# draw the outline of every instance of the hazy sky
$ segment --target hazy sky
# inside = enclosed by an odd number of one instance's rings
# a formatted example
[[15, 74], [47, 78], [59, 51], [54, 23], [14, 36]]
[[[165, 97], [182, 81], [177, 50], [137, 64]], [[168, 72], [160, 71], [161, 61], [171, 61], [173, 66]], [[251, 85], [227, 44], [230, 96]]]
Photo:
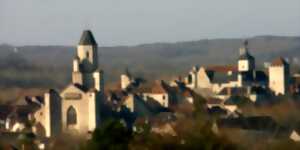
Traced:
[[284, 35], [291, 36], [300, 35], [300, 0], [0, 0], [0, 43], [7, 43], [21, 45], [76, 45], [80, 37], [82, 30], [89, 28], [93, 31], [100, 46], [124, 45], [131, 45], [143, 43], [183, 41], [216, 38], [249, 37], [257, 35]]

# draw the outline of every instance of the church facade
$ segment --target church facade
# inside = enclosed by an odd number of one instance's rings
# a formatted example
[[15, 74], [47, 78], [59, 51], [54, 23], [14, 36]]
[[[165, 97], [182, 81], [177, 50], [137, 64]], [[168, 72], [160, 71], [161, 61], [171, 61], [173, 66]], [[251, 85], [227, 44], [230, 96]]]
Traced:
[[44, 96], [44, 102], [40, 109], [34, 115], [36, 120], [36, 124], [39, 124], [43, 128], [44, 136], [49, 137], [53, 136], [62, 132], [66, 132], [86, 135], [89, 132], [94, 130], [100, 123], [100, 103], [103, 98], [104, 86], [103, 73], [104, 72], [98, 69], [98, 56], [97, 52], [98, 47], [94, 37], [91, 31], [85, 30], [82, 35], [79, 43], [77, 47], [77, 52], [73, 61], [72, 83], [60, 92], [53, 90], [49, 90]]

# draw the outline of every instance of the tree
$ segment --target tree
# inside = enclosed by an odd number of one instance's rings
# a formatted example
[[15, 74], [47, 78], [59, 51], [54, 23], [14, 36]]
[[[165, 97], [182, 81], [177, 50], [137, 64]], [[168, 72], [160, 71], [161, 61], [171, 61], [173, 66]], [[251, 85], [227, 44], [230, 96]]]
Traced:
[[98, 128], [94, 131], [92, 135], [92, 139], [88, 141], [86, 148], [86, 149], [91, 150], [97, 150], [101, 149], [108, 150], [124, 150], [128, 149], [128, 144], [131, 138], [131, 133], [121, 121], [117, 120], [112, 120], [107, 122], [102, 126], [103, 127]]

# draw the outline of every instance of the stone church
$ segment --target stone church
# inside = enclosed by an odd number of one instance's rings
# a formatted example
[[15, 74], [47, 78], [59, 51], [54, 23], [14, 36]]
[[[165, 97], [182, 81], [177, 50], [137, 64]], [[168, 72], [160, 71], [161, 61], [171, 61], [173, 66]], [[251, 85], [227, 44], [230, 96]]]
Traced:
[[98, 47], [95, 39], [90, 29], [83, 32], [77, 48], [77, 52], [73, 61], [72, 83], [60, 92], [50, 89], [44, 96], [44, 101], [41, 107], [34, 115], [37, 124], [40, 128], [37, 127], [36, 132], [44, 133], [44, 136], [50, 137], [62, 132], [66, 132], [80, 134], [84, 135], [93, 130], [100, 124], [100, 102], [102, 101], [104, 88], [103, 72], [98, 67], [98, 56], [97, 51]]

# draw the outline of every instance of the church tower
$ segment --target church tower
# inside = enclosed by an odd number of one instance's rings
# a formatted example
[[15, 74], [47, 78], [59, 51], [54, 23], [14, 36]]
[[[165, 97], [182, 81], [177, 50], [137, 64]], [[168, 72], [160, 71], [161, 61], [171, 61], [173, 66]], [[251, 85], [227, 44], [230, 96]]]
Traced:
[[240, 47], [240, 52], [238, 62], [238, 68], [239, 74], [238, 79], [241, 85], [248, 81], [252, 81], [254, 80], [255, 68], [255, 58], [251, 55], [250, 54], [248, 48], [248, 43], [247, 39], [244, 43], [244, 45], [241, 49]]
[[87, 135], [100, 125], [101, 121], [100, 109], [104, 98], [104, 89], [103, 72], [98, 69], [98, 63], [97, 44], [91, 31], [86, 29], [83, 33], [79, 42], [73, 63], [72, 78], [72, 83], [62, 90], [63, 91], [58, 92], [51, 90], [44, 95], [45, 102], [44, 106], [34, 115], [40, 126], [41, 132], [45, 129], [45, 136], [50, 137], [56, 135], [60, 132], [75, 133], [73, 134]]
[[77, 84], [81, 86], [86, 90], [94, 88], [99, 91], [103, 91], [103, 73], [99, 70], [98, 69], [98, 54], [97, 52], [98, 46], [92, 33], [90, 30], [85, 30], [82, 35], [78, 45], [77, 48], [77, 53], [73, 61], [73, 65], [72, 80], [73, 84]]

